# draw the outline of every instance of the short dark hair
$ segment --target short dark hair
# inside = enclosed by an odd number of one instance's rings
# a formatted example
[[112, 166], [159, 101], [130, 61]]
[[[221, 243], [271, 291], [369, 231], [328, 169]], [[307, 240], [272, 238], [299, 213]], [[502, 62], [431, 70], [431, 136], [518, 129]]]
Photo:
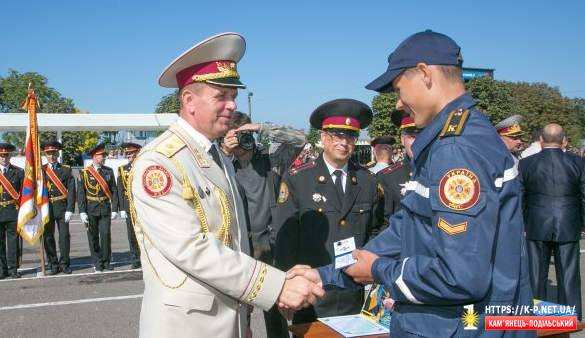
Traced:
[[239, 111], [234, 111], [236, 112], [233, 112], [228, 125], [230, 129], [234, 129], [246, 124], [251, 123], [251, 119], [250, 119], [249, 115]]
[[[435, 65], [440, 71], [447, 80], [451, 82], [459, 82], [463, 83], [462, 70], [461, 66], [445, 65]], [[413, 72], [419, 69], [415, 67], [404, 70], [403, 74], [408, 77], [412, 75]]]
[[462, 69], [460, 66], [446, 65], [439, 65], [438, 67], [447, 80], [452, 81], [463, 81], [462, 73]]

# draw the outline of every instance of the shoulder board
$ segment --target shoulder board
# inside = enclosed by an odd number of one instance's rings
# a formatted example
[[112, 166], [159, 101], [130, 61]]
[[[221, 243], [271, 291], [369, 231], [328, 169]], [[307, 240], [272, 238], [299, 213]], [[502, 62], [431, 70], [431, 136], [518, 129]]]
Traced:
[[62, 168], [68, 169], [72, 168], [68, 165], [62, 164], [62, 166], [61, 164]]
[[402, 161], [393, 164], [379, 171], [378, 174], [387, 174], [391, 173], [404, 166], [403, 162]]
[[180, 150], [187, 145], [177, 136], [172, 133], [169, 137], [162, 141], [155, 147], [155, 151], [156, 151], [170, 158], [174, 155]]
[[292, 175], [294, 175], [301, 171], [311, 168], [315, 167], [316, 166], [316, 162], [315, 161], [312, 161], [305, 163], [297, 167], [292, 168], [289, 170], [289, 174]]
[[448, 117], [439, 136], [440, 138], [444, 137], [453, 136], [459, 136], [462, 132], [469, 115], [469, 110], [460, 108], [450, 112]]

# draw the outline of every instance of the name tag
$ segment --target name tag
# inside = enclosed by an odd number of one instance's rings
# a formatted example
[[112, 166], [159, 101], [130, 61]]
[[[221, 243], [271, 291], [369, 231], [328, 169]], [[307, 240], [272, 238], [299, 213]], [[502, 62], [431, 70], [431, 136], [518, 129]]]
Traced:
[[344, 239], [333, 243], [334, 248], [335, 262], [335, 268], [338, 269], [344, 268], [357, 262], [353, 257], [352, 253], [356, 248], [354, 236], [346, 239]]

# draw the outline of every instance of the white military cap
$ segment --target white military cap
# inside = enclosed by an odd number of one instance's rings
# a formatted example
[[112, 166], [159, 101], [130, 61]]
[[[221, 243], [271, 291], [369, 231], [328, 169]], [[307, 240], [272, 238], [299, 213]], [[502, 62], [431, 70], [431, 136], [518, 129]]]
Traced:
[[201, 82], [230, 87], [245, 88], [245, 85], [240, 81], [236, 66], [245, 53], [246, 44], [245, 40], [240, 34], [228, 32], [219, 34], [206, 39], [191, 48], [182, 54], [169, 64], [159, 77], [159, 85], [163, 87], [174, 88], [182, 88], [194, 82]]
[[495, 127], [499, 135], [503, 136], [516, 137], [525, 134], [520, 125], [523, 119], [523, 115], [513, 115], [499, 122]]

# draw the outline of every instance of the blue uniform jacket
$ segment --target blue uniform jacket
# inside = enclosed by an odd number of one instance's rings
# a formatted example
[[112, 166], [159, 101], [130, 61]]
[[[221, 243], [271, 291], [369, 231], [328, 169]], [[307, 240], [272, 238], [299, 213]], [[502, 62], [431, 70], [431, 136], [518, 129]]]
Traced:
[[[521, 190], [517, 165], [499, 137], [487, 117], [474, 107], [475, 103], [470, 95], [464, 94], [447, 105], [419, 135], [413, 145], [412, 180], [407, 185], [408, 192], [402, 201], [402, 209], [390, 218], [388, 228], [366, 244], [366, 249], [380, 256], [372, 266], [372, 274], [376, 283], [383, 284], [396, 302], [390, 332], [392, 337], [424, 336], [429, 337], [474, 336], [534, 336], [535, 332], [483, 332], [486, 305], [532, 305], [532, 294], [529, 282], [528, 266], [523, 229]], [[344, 287], [354, 287], [351, 278], [330, 266], [318, 268], [324, 283]], [[476, 330], [463, 330], [464, 306], [471, 304], [479, 319]]]

